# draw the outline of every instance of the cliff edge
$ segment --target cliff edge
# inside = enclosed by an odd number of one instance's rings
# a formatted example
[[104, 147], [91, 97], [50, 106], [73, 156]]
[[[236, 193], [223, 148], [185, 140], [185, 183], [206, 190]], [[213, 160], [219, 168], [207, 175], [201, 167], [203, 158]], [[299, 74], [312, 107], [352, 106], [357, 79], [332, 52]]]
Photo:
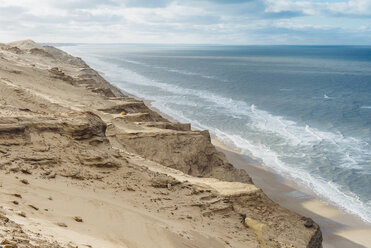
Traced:
[[321, 247], [322, 235], [319, 226], [311, 220], [290, 211], [273, 202], [255, 185], [245, 171], [235, 168], [211, 143], [208, 131], [192, 130], [189, 124], [171, 122], [146, 106], [143, 101], [128, 96], [109, 83], [83, 61], [51, 46], [42, 46], [28, 40], [0, 45], [0, 246], [7, 247], [217, 247]]

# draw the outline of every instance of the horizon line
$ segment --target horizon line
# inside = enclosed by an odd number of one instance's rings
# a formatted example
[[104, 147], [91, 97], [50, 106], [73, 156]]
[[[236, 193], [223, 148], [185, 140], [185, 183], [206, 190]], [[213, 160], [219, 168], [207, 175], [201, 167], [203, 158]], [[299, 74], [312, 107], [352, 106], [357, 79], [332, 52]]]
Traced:
[[63, 44], [80, 45], [172, 45], [177, 46], [175, 45], [194, 46], [323, 46], [321, 47], [328, 46], [334, 47], [337, 46], [371, 46], [371, 44], [230, 44], [196, 43], [146, 43], [124, 42], [100, 42], [96, 43], [90, 42], [36, 42], [39, 44], [61, 45]]

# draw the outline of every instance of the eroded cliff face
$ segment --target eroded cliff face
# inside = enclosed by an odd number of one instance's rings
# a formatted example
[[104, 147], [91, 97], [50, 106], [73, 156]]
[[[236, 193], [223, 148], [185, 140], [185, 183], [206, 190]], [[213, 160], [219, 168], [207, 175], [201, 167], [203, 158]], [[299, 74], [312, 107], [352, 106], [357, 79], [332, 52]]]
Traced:
[[252, 183], [252, 181], [245, 171], [234, 168], [226, 159], [223, 153], [217, 151], [211, 143], [208, 131], [170, 131], [166, 130], [165, 132], [148, 132], [120, 133], [115, 136], [121, 144], [129, 151], [137, 153], [146, 158], [164, 165], [181, 171], [187, 174], [198, 177], [211, 177], [227, 181], [236, 181]]
[[[52, 47], [42, 47], [30, 41], [1, 45], [0, 56], [0, 175], [1, 179], [0, 196], [0, 242], [8, 241], [17, 247], [73, 247], [87, 245], [94, 247], [305, 247], [315, 248], [321, 247], [322, 236], [317, 224], [274, 203], [258, 188], [254, 185], [246, 172], [233, 167], [211, 143], [209, 132], [191, 130], [190, 125], [171, 122], [149, 108], [141, 101], [125, 95], [111, 85], [81, 60]], [[73, 215], [81, 215], [83, 221], [77, 225]]]
[[[0, 159], [0, 164], [1, 168], [12, 172], [25, 171], [35, 169], [43, 173], [47, 177], [51, 177], [51, 170], [55, 174], [57, 171], [65, 176], [71, 176], [78, 177], [78, 173], [83, 173], [85, 166], [92, 166], [100, 168], [114, 168], [119, 166], [118, 157], [120, 157], [117, 150], [113, 150], [109, 145], [109, 141], [105, 136], [106, 124], [97, 116], [90, 112], [74, 112], [44, 116], [28, 111], [16, 109], [6, 106], [0, 106], [0, 113], [2, 117], [0, 121], [0, 152], [2, 155]], [[81, 170], [77, 171], [71, 164], [76, 165], [81, 165]]]

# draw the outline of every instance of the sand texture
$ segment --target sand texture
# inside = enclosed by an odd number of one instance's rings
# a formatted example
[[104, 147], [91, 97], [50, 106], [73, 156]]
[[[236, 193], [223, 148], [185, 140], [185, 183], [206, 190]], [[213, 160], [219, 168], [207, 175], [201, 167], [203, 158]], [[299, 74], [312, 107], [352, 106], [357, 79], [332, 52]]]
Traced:
[[52, 47], [43, 47], [31, 41], [21, 41], [0, 46], [0, 247], [100, 247], [162, 247], [245, 247], [321, 247], [322, 235], [318, 225], [309, 219], [280, 206], [269, 199], [262, 190], [254, 185], [245, 170], [237, 169], [228, 162], [224, 154], [216, 150], [207, 131], [192, 130], [189, 124], [171, 122], [146, 106], [142, 101], [126, 95], [106, 81], [83, 61]]

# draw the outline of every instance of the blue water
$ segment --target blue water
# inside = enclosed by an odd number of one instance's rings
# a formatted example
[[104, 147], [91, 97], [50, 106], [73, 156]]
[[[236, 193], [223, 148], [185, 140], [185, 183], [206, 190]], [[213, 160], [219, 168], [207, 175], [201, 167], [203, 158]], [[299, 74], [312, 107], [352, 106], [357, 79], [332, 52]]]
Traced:
[[320, 196], [371, 223], [371, 47], [335, 46], [175, 46], [155, 45], [75, 45], [60, 47], [65, 51], [82, 58], [95, 69], [101, 72], [106, 79], [125, 91], [140, 97], [154, 101], [153, 105], [172, 117], [184, 122], [190, 122], [196, 128], [208, 129], [227, 144], [243, 153], [260, 159], [264, 166], [304, 185]]

